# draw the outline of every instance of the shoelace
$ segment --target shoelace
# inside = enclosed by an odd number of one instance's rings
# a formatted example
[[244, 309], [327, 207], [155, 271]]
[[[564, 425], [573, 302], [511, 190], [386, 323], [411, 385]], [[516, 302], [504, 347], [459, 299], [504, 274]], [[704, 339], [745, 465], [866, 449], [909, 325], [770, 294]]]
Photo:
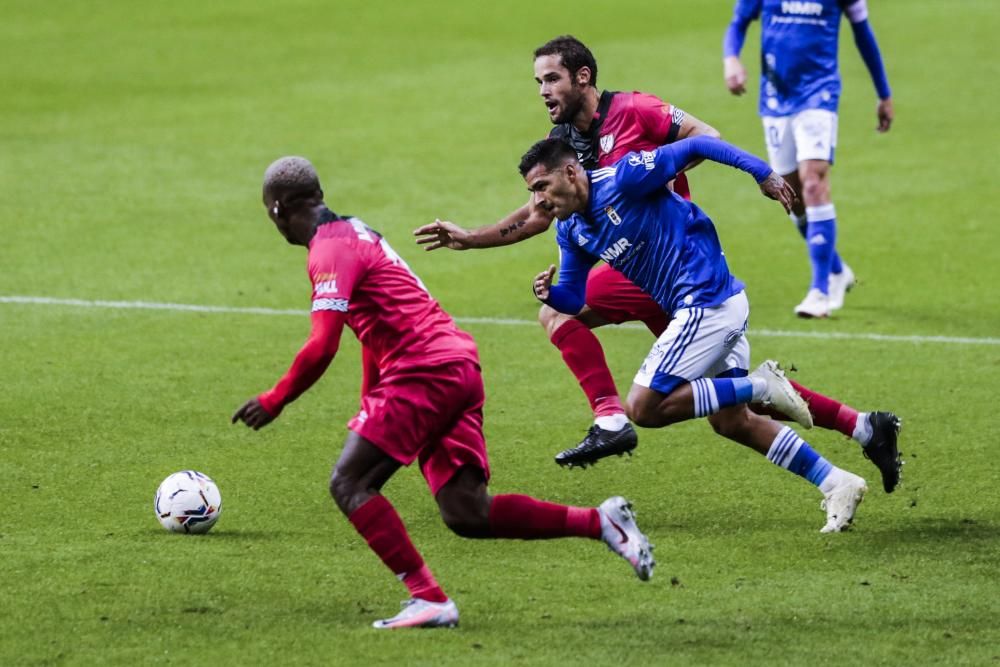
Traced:
[[588, 430], [587, 435], [581, 443], [575, 447], [568, 449], [564, 453], [570, 454], [585, 453], [594, 448], [596, 445], [594, 438], [597, 434], [598, 426], [594, 425]]

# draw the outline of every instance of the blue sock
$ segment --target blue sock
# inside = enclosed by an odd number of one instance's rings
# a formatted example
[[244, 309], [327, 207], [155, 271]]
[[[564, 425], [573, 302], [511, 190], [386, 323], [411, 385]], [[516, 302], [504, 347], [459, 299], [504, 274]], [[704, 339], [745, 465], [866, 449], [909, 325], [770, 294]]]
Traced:
[[790, 428], [785, 426], [779, 432], [772, 443], [767, 454], [768, 460], [802, 477], [817, 486], [821, 484], [835, 467], [815, 451]]
[[843, 264], [838, 252], [834, 250], [831, 263], [831, 274], [839, 274], [843, 272]]
[[752, 398], [752, 383], [748, 376], [739, 378], [699, 379], [691, 383], [694, 399], [694, 417], [703, 417], [717, 412], [723, 408], [743, 403], [748, 403]]
[[795, 224], [800, 234], [804, 240], [807, 239], [807, 224], [806, 215], [804, 214], [800, 216], [794, 213], [790, 213], [789, 215], [791, 219]]
[[813, 277], [811, 287], [819, 290], [825, 294], [828, 294], [828, 283], [835, 252], [836, 232], [835, 210], [833, 204], [821, 205], [823, 206], [807, 207], [807, 242], [812, 268]]
[[[795, 224], [800, 234], [804, 240], [808, 238], [807, 229], [808, 225], [806, 215], [804, 214], [800, 216], [791, 212], [790, 217]], [[830, 273], [835, 274], [840, 274], [843, 270], [843, 264], [838, 252], [834, 248], [831, 264], [831, 268]]]

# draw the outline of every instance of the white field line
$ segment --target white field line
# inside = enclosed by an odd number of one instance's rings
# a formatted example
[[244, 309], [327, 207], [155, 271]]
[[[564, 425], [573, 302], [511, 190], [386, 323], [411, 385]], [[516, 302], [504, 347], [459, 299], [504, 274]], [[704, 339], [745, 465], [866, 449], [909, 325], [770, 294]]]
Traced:
[[[217, 314], [242, 314], [276, 316], [305, 316], [309, 312], [304, 310], [251, 307], [211, 306], [189, 304], [137, 301], [83, 300], [33, 296], [13, 296], [0, 296], [0, 304], [12, 304], [120, 309], [158, 310], [180, 312], [193, 312]], [[871, 333], [848, 333], [829, 331], [806, 332], [763, 329], [750, 329], [750, 337], [775, 337], [832, 340], [856, 340], [919, 344], [978, 345], [1000, 345], [1000, 338], [986, 337], [961, 337], [922, 335], [894, 335]], [[480, 317], [455, 317], [456, 322], [463, 324], [481, 324], [511, 326], [538, 326], [535, 320]], [[624, 324], [625, 328], [644, 329], [640, 324]]]

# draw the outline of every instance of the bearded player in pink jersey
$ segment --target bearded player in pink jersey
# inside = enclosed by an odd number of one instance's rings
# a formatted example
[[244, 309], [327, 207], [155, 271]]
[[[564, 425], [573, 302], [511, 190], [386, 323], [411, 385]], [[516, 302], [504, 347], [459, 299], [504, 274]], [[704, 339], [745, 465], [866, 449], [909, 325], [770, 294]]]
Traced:
[[[657, 97], [643, 93], [598, 91], [596, 60], [588, 48], [573, 36], [559, 36], [534, 50], [535, 79], [553, 125], [550, 136], [560, 137], [573, 147], [585, 169], [610, 166], [628, 152], [654, 149], [659, 146], [694, 136], [721, 136], [714, 128]], [[585, 466], [607, 456], [629, 452], [637, 446], [637, 434], [629, 423], [600, 343], [592, 331], [593, 327], [641, 320], [657, 338], [666, 328], [669, 317], [647, 294], [603, 262], [589, 272], [586, 290], [586, 308], [577, 316], [564, 315], [543, 304], [538, 318], [589, 400], [595, 419], [583, 441], [555, 456], [556, 463], [566, 466]], [[896, 443], [901, 421], [892, 412], [864, 412], [792, 382], [809, 406], [814, 424], [854, 438], [881, 472], [885, 491], [892, 492], [899, 482], [901, 465]], [[494, 224], [468, 230], [441, 219], [414, 231], [429, 251], [443, 247], [459, 250], [509, 245], [546, 231], [551, 225], [552, 217], [528, 203]], [[717, 432], [744, 445], [753, 440], [746, 423], [714, 418], [709, 420]], [[673, 183], [674, 191], [690, 200], [687, 180], [683, 172]], [[755, 403], [750, 409], [788, 422], [788, 417]], [[768, 360], [765, 365], [780, 373], [775, 362]]]
[[317, 174], [308, 159], [287, 156], [272, 163], [265, 173], [262, 196], [270, 218], [289, 243], [308, 247], [308, 271], [312, 284], [311, 334], [284, 377], [273, 388], [244, 403], [231, 418], [257, 430], [271, 422], [322, 375], [334, 357], [345, 324], [353, 330], [362, 346], [364, 374], [360, 412], [348, 422], [348, 436], [330, 479], [330, 492], [339, 508], [385, 564], [408, 587], [411, 597], [397, 616], [373, 623], [379, 629], [411, 627], [454, 627], [458, 622], [458, 608], [445, 594], [413, 545], [394, 507], [379, 491], [398, 469], [417, 460], [448, 528], [468, 538], [544, 539], [579, 536], [604, 541], [610, 549], [628, 560], [641, 580], [649, 580], [655, 564], [647, 538], [638, 529], [629, 503], [616, 495], [595, 508], [561, 506], [522, 495], [490, 495], [487, 490], [489, 467], [482, 429], [484, 393], [476, 344], [470, 335], [460, 330], [383, 238], [355, 217], [337, 215], [326, 206]]

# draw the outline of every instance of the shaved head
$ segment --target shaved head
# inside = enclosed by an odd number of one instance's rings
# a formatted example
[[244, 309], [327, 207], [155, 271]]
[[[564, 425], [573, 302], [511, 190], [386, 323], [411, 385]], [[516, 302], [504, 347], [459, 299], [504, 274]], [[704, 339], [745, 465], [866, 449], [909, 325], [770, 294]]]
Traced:
[[262, 198], [269, 217], [289, 243], [307, 246], [314, 234], [322, 211], [327, 210], [323, 201], [324, 195], [315, 169], [311, 162], [305, 158], [296, 156], [286, 156], [272, 162], [265, 171], [262, 188], [263, 192]]
[[322, 193], [318, 176], [314, 167], [310, 161], [302, 157], [288, 156], [277, 159], [266, 169], [263, 182], [263, 194], [265, 202], [279, 200], [287, 204], [299, 199], [305, 199], [318, 195], [321, 199]]

